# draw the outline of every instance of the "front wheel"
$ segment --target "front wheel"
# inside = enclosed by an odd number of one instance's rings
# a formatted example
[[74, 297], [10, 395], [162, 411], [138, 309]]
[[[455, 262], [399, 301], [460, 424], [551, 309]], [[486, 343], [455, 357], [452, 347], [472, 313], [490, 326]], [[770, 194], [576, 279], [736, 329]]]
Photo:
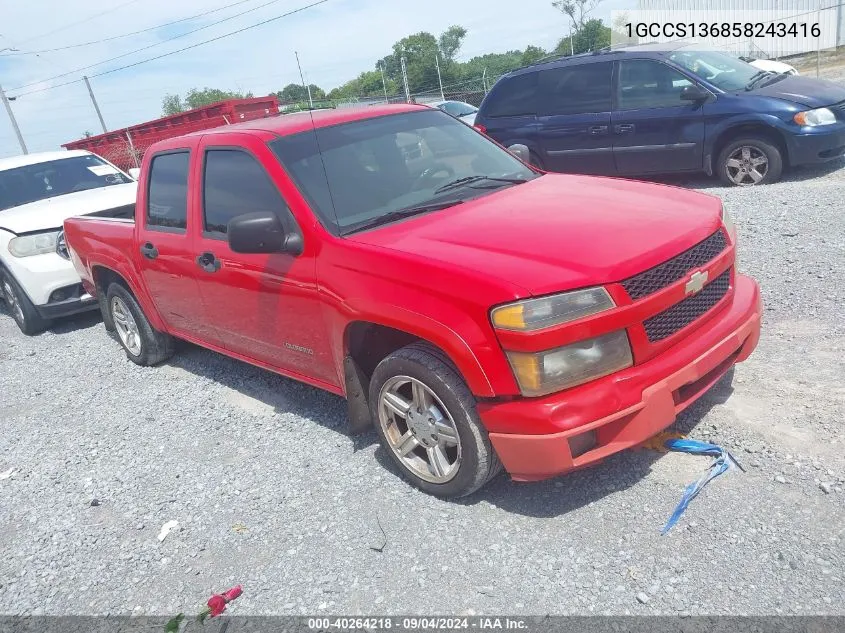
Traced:
[[374, 371], [370, 384], [370, 405], [372, 417], [382, 444], [405, 478], [424, 491], [440, 497], [451, 498], [466, 496], [480, 488], [501, 471], [501, 464], [478, 417], [475, 399], [455, 369], [438, 349], [423, 343], [415, 343], [393, 353], [381, 361]]
[[754, 137], [738, 139], [727, 145], [720, 153], [717, 166], [720, 178], [725, 184], [737, 186], [750, 186], [775, 182], [780, 179], [783, 168], [783, 158], [779, 148], [766, 139]]
[[19, 285], [10, 275], [0, 272], [0, 288], [2, 288], [2, 295], [15, 322], [23, 333], [30, 336], [42, 332], [49, 326], [49, 322], [41, 317], [26, 294]]
[[133, 362], [142, 366], [149, 366], [157, 364], [172, 356], [174, 349], [174, 340], [168, 335], [153, 329], [133, 295], [122, 284], [112, 283], [108, 288], [106, 297], [109, 314], [114, 324], [117, 337], [127, 356]]

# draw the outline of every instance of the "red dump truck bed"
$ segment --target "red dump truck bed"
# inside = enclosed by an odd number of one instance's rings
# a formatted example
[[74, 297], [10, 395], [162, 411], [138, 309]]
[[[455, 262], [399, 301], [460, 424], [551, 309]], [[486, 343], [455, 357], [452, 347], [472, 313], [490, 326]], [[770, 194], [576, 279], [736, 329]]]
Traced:
[[94, 136], [73, 141], [62, 145], [65, 149], [74, 150], [81, 149], [93, 152], [125, 170], [139, 166], [146, 150], [155, 142], [193, 132], [229, 124], [263, 118], [278, 114], [279, 108], [278, 98], [274, 96], [221, 101], [210, 105]]

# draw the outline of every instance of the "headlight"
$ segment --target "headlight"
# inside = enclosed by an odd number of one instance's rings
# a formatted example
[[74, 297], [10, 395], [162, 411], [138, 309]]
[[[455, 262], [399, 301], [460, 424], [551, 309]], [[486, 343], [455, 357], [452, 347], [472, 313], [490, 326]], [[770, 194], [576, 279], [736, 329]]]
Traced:
[[821, 108], [803, 112], [796, 113], [793, 118], [795, 122], [802, 126], [808, 126], [812, 127], [832, 124], [836, 123], [836, 118], [833, 112], [827, 108]]
[[730, 236], [735, 241], [737, 233], [736, 232], [736, 227], [731, 217], [723, 207], [722, 212], [722, 221], [725, 228]]
[[607, 292], [602, 286], [540, 298], [523, 301], [493, 309], [491, 313], [491, 320], [494, 326], [499, 329], [525, 331], [532, 331], [571, 321], [613, 308], [615, 304]]
[[625, 330], [619, 330], [608, 334], [539, 353], [506, 352], [523, 396], [540, 396], [590, 381], [631, 366], [633, 362], [629, 341]]
[[11, 254], [16, 257], [24, 257], [54, 252], [56, 249], [58, 236], [61, 231], [53, 231], [16, 237], [10, 240], [8, 247]]

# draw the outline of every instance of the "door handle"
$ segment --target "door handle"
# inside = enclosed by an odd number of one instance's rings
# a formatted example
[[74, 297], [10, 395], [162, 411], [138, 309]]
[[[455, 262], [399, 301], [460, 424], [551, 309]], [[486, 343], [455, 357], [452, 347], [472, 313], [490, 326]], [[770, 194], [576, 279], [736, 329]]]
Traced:
[[221, 261], [211, 252], [204, 252], [197, 257], [196, 262], [204, 271], [213, 273], [220, 269], [221, 265]]
[[598, 125], [596, 126], [592, 126], [587, 129], [591, 135], [601, 135], [606, 134], [608, 130], [608, 126], [604, 125]]
[[153, 259], [157, 258], [159, 253], [157, 248], [150, 242], [147, 242], [140, 246], [140, 251], [143, 256], [148, 259]]
[[630, 133], [635, 131], [635, 124], [619, 124], [614, 127], [615, 133], [620, 134]]

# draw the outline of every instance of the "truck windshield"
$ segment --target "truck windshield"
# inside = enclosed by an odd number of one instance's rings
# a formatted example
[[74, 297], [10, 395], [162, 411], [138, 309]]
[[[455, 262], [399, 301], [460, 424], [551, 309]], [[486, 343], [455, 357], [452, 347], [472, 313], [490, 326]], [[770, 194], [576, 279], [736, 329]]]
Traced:
[[131, 182], [129, 178], [115, 168], [94, 155], [71, 157], [28, 165], [0, 171], [0, 211], [33, 202], [84, 190]]
[[430, 109], [379, 117], [311, 130], [272, 141], [270, 146], [326, 227], [336, 234], [346, 234], [419, 213], [434, 212], [476, 197], [535, 178], [539, 175], [509, 153], [468, 126], [439, 110]]

